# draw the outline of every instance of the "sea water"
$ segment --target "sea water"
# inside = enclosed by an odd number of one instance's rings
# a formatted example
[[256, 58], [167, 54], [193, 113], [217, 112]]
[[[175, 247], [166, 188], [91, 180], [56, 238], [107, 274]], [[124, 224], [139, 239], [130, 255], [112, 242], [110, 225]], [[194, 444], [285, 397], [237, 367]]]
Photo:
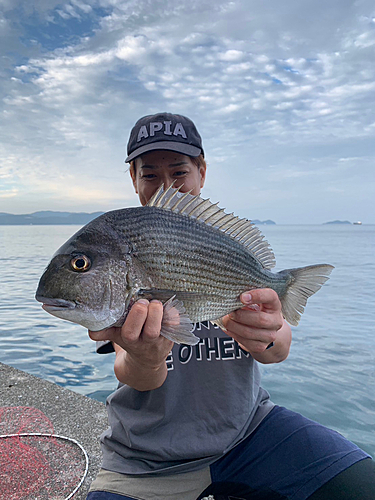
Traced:
[[[280, 364], [262, 365], [263, 387], [269, 391], [274, 402], [302, 414], [338, 431], [375, 457], [375, 226], [334, 225], [288, 226], [277, 225], [260, 227], [276, 254], [277, 270], [319, 263], [328, 263], [335, 266], [330, 279], [318, 293], [310, 298], [298, 327], [293, 328], [293, 342], [289, 358]], [[78, 230], [80, 226], [0, 226], [0, 361], [83, 394], [102, 400], [118, 386], [113, 372], [114, 354], [98, 355], [95, 351], [95, 343], [90, 340], [85, 328], [56, 318], [46, 313], [34, 298], [39, 278], [56, 249]]]

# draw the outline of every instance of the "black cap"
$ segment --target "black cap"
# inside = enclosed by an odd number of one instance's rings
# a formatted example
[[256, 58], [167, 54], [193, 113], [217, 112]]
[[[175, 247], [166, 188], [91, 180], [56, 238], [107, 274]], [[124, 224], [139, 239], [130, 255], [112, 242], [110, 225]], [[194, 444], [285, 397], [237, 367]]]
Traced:
[[129, 162], [140, 155], [147, 152], [157, 150], [169, 150], [184, 154], [193, 157], [197, 157], [204, 152], [202, 146], [202, 140], [193, 122], [185, 116], [168, 113], [157, 113], [159, 114], [145, 116], [139, 119], [133, 128], [131, 132], [127, 147], [127, 157], [125, 162]]

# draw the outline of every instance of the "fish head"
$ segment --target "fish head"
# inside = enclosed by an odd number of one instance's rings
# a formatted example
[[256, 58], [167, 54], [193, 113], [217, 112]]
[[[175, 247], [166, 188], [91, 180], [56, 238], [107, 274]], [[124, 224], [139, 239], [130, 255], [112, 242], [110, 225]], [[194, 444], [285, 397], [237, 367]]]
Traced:
[[129, 272], [130, 258], [124, 250], [124, 245], [119, 246], [116, 235], [111, 235], [110, 227], [103, 228], [93, 227], [89, 224], [72, 236], [55, 254], [40, 279], [35, 298], [43, 304], [43, 309], [54, 316], [79, 324], [93, 331], [97, 331], [112, 326], [125, 317], [132, 291], [129, 282]]

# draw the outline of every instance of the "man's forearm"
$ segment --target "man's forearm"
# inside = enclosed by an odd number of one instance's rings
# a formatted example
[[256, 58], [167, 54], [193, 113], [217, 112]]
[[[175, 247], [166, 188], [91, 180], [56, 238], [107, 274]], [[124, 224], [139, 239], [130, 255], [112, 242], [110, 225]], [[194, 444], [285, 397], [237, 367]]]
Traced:
[[147, 391], [159, 388], [165, 382], [167, 375], [167, 369], [166, 362], [164, 362], [159, 366], [149, 366], [140, 364], [135, 360], [124, 350], [115, 344], [116, 356], [114, 367], [116, 378], [121, 382], [139, 391]]

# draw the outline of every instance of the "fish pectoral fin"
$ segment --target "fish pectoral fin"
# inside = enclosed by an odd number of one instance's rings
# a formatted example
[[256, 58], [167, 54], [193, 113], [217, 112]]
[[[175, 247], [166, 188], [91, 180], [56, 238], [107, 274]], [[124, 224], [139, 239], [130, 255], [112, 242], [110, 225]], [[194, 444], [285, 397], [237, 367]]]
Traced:
[[[161, 328], [161, 334], [167, 339], [179, 344], [196, 345], [200, 339], [193, 334], [194, 326], [186, 312], [183, 301], [176, 298], [176, 293], [170, 290], [152, 289], [143, 289], [138, 292], [138, 298], [145, 298], [148, 300], [156, 299], [162, 301], [164, 310]], [[187, 292], [186, 296], [187, 300], [189, 296]]]
[[171, 296], [163, 305], [164, 310], [161, 327], [161, 334], [167, 339], [179, 344], [195, 345], [199, 342], [199, 338], [193, 334], [194, 326], [185, 311], [185, 309], [182, 301], [178, 300], [175, 296]]

